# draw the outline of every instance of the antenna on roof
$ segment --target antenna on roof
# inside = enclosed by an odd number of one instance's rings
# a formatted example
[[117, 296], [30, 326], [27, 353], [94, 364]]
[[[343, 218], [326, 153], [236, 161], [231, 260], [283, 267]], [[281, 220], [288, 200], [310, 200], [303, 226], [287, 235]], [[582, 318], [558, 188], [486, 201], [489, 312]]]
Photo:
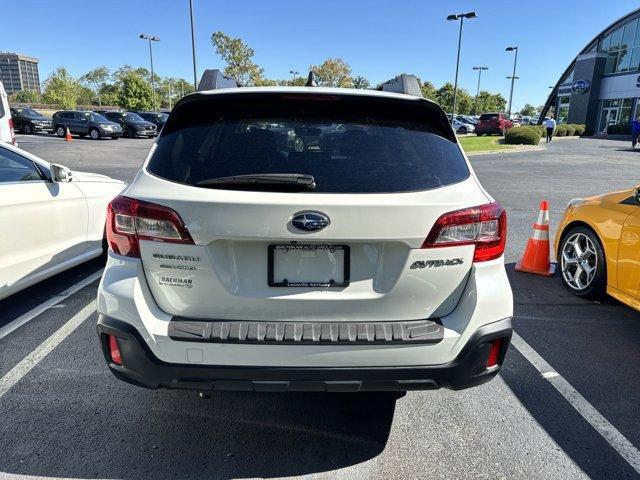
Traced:
[[318, 86], [316, 82], [315, 83], [314, 74], [313, 70], [309, 71], [307, 82], [305, 84], [306, 87], [316, 87]]
[[416, 76], [408, 74], [402, 74], [383, 83], [378, 89], [378, 90], [411, 95], [421, 97], [423, 96], [421, 91], [420, 84]]
[[198, 86], [197, 91], [202, 91], [226, 88], [236, 88], [241, 86], [239, 82], [234, 78], [223, 74], [219, 69], [210, 69], [204, 71]]

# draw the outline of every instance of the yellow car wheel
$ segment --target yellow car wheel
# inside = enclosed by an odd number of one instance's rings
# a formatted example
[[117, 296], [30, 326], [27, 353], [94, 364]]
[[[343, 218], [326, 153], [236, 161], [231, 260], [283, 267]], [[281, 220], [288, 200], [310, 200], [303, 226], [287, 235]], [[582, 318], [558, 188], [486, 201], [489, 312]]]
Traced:
[[562, 280], [566, 288], [575, 295], [585, 298], [595, 300], [604, 298], [606, 293], [606, 264], [604, 252], [602, 245], [596, 234], [588, 228], [582, 227], [575, 227], [564, 233], [560, 245], [559, 259]]

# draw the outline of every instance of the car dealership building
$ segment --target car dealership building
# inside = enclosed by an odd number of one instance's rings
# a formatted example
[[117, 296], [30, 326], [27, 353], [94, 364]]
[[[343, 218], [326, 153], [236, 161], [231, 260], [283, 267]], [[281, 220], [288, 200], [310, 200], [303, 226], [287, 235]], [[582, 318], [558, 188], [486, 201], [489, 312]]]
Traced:
[[640, 114], [639, 102], [640, 96], [640, 8], [631, 12], [607, 27], [594, 38], [578, 55], [564, 72], [559, 81], [554, 87], [541, 116], [541, 120], [551, 112], [555, 112], [558, 123], [585, 124], [596, 132], [603, 132], [609, 125], [628, 124], [634, 116]]

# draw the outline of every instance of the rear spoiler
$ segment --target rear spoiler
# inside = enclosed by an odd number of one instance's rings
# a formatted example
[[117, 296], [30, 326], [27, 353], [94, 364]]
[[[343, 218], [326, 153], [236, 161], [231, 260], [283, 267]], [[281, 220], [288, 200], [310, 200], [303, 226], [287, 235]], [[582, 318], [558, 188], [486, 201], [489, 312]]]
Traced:
[[[423, 97], [419, 81], [416, 76], [408, 74], [402, 74], [381, 84], [376, 90], [398, 93], [420, 97]], [[238, 88], [242, 86], [236, 79], [223, 73], [217, 69], [205, 70], [198, 85], [197, 91], [202, 91], [229, 88]], [[311, 71], [307, 82], [305, 86], [310, 87], [315, 87], [317, 86], [314, 80], [314, 72]]]

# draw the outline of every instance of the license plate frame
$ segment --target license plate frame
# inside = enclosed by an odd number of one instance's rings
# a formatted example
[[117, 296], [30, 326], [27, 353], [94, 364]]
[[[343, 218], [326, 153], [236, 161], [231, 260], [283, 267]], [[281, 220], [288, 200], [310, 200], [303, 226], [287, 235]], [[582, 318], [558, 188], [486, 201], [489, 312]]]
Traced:
[[[270, 244], [268, 247], [268, 267], [267, 278], [269, 287], [280, 288], [344, 288], [348, 286], [350, 282], [350, 246], [342, 244]], [[274, 278], [274, 265], [275, 251], [279, 249], [285, 250], [329, 250], [334, 249], [343, 251], [343, 282], [339, 283], [311, 282], [276, 282]]]

